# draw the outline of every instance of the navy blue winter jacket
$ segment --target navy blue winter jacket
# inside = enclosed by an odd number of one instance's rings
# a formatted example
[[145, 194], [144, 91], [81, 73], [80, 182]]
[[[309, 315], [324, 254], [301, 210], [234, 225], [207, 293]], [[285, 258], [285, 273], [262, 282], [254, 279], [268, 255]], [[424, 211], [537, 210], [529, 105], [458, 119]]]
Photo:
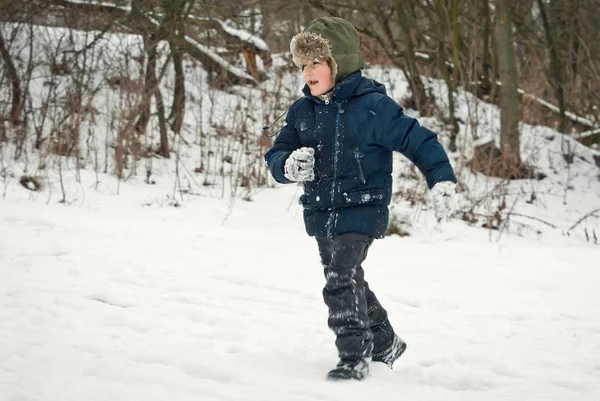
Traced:
[[281, 183], [291, 183], [284, 175], [285, 161], [294, 150], [303, 147], [312, 147], [315, 151], [315, 180], [303, 183], [304, 193], [299, 200], [304, 208], [304, 219], [307, 233], [311, 236], [332, 237], [349, 232], [363, 233], [376, 238], [384, 237], [389, 217], [388, 207], [392, 196], [392, 151], [398, 151], [412, 161], [425, 176], [430, 189], [439, 181], [457, 181], [445, 151], [432, 131], [420, 126], [417, 120], [406, 116], [399, 105], [386, 95], [385, 86], [375, 81], [363, 78], [361, 72], [357, 71], [335, 86], [331, 100], [327, 102], [312, 95], [306, 85], [303, 90], [305, 96], [294, 103], [287, 114], [286, 123], [272, 147], [265, 155], [265, 159], [275, 180]]

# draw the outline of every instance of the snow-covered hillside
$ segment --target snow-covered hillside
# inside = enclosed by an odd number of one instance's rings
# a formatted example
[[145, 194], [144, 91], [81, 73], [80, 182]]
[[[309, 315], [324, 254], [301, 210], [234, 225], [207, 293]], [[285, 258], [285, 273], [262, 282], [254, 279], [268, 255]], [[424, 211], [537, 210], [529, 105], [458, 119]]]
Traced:
[[[102, 173], [115, 171], [115, 149], [118, 137], [140, 95], [135, 89], [143, 75], [143, 66], [138, 62], [144, 47], [139, 36], [119, 34], [106, 35], [97, 41], [97, 32], [86, 33], [41, 27], [34, 27], [35, 39], [32, 43], [34, 67], [30, 84], [31, 100], [31, 131], [24, 155], [16, 162], [12, 161], [15, 150], [6, 144], [0, 150], [3, 167], [1, 176], [18, 180], [23, 174], [40, 176], [50, 191], [61, 200], [63, 195], [57, 171], [60, 163], [63, 185], [70, 188], [80, 174], [77, 167]], [[521, 124], [521, 157], [542, 179], [504, 181], [475, 173], [467, 167], [475, 145], [491, 141], [499, 144], [499, 109], [459, 89], [456, 100], [460, 133], [457, 141], [458, 151], [449, 155], [460, 179], [459, 189], [463, 199], [457, 218], [466, 217], [475, 228], [488, 224], [501, 229], [491, 236], [514, 234], [535, 238], [546, 235], [567, 235], [581, 241], [595, 243], [600, 235], [600, 151], [584, 147], [573, 139], [546, 127]], [[263, 125], [272, 123], [300, 94], [302, 84], [301, 75], [288, 67], [289, 55], [275, 55], [269, 80], [254, 88], [233, 87], [230, 93], [219, 92], [208, 85], [209, 76], [198, 63], [189, 61], [185, 63], [187, 96], [186, 116], [181, 137], [170, 136], [172, 159], [168, 164], [148, 157], [137, 159], [130, 156], [125, 164], [124, 178], [132, 182], [141, 181], [151, 174], [149, 182], [170, 182], [177, 191], [225, 198], [232, 193], [249, 199], [269, 176], [262, 159], [265, 149], [260, 137]], [[420, 174], [413, 172], [407, 160], [397, 154], [395, 191], [400, 194], [395, 201], [394, 213], [406, 232], [417, 232], [427, 187]], [[448, 129], [440, 119], [447, 118], [447, 92], [443, 81], [427, 79], [425, 84], [437, 100], [441, 111], [439, 116], [418, 118], [421, 123], [438, 133], [442, 142], [448, 144]], [[365, 75], [386, 84], [390, 96], [399, 101], [406, 93], [408, 85], [402, 71], [372, 66], [363, 71]], [[63, 132], [75, 124], [80, 125], [79, 159], [53, 156], [50, 145], [58, 132]], [[68, 108], [58, 106], [69, 104], [77, 79], [87, 82], [82, 101], [93, 112], [74, 122]], [[139, 139], [143, 153], [157, 148], [159, 142], [158, 117], [153, 113], [146, 135]], [[74, 49], [83, 49], [91, 42], [95, 43], [88, 57], [67, 61], [72, 74], [55, 74], [53, 64], [61, 64]], [[16, 39], [11, 48], [18, 66], [25, 69], [29, 57], [29, 44], [24, 36]], [[168, 66], [161, 86], [166, 106], [171, 104], [174, 79], [173, 70]], [[93, 184], [81, 182], [65, 193], [65, 202], [78, 203], [80, 186]], [[31, 151], [35, 138], [34, 131], [45, 136], [54, 132], [54, 138], [43, 141], [41, 152]], [[159, 71], [167, 60], [167, 45], [159, 45]], [[5, 36], [9, 37], [13, 25], [4, 24]], [[5, 84], [2, 96], [8, 101], [10, 94]], [[572, 163], [568, 162], [562, 154], [572, 153]], [[408, 115], [419, 117], [413, 110], [405, 110]], [[119, 78], [120, 85], [107, 84]], [[281, 125], [280, 121], [275, 124], [274, 131]], [[245, 180], [250, 184], [241, 188]], [[40, 165], [49, 167], [41, 171]]]

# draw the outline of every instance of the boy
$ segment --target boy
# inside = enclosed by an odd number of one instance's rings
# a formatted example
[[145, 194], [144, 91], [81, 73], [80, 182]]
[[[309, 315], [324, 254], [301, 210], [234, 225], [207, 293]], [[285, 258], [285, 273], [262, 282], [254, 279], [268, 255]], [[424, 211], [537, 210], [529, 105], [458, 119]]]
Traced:
[[340, 360], [336, 367], [327, 374], [330, 380], [362, 380], [368, 374], [370, 360], [386, 363], [390, 368], [406, 348], [406, 344], [395, 334], [384, 309], [364, 279], [364, 272], [361, 266], [374, 239], [385, 236], [389, 215], [388, 207], [392, 194], [392, 151], [398, 151], [411, 160], [424, 174], [432, 195], [437, 218], [449, 217], [456, 203], [455, 185], [456, 179], [447, 156], [434, 133], [420, 126], [417, 121], [404, 115], [401, 108], [387, 95], [383, 84], [361, 77], [363, 61], [359, 53], [361, 41], [358, 31], [348, 21], [330, 17], [313, 20], [303, 32], [293, 37], [290, 47], [294, 63], [301, 68], [305, 84], [303, 91], [305, 96], [294, 103], [289, 110], [285, 125], [265, 159], [275, 180], [281, 183], [303, 182], [304, 193], [299, 200], [304, 208], [304, 219], [307, 233], [316, 238], [326, 280], [323, 292], [324, 300], [329, 309], [328, 325], [334, 331]]

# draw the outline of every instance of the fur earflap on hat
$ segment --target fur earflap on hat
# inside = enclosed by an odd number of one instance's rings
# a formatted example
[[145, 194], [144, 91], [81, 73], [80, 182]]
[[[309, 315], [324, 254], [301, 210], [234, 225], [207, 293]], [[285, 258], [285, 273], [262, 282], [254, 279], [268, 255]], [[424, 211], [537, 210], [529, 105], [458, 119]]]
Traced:
[[290, 44], [290, 49], [294, 63], [300, 68], [315, 60], [328, 62], [332, 70], [332, 79], [336, 83], [363, 67], [364, 63], [360, 55], [361, 40], [360, 35], [354, 26], [344, 19], [335, 17], [316, 18], [309, 23], [304, 32], [298, 34], [293, 37]]
[[322, 61], [328, 62], [332, 70], [332, 79], [335, 83], [335, 78], [337, 74], [337, 64], [333, 56], [331, 46], [329, 42], [319, 34], [308, 31], [305, 31], [294, 36], [290, 44], [290, 48], [293, 60], [296, 66], [300, 68], [313, 62], [317, 61], [324, 62]]

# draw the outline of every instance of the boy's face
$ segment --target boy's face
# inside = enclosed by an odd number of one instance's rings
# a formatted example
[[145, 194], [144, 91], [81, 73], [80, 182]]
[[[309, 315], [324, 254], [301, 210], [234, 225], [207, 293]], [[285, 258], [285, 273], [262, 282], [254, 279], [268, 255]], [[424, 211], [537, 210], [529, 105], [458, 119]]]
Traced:
[[310, 93], [314, 96], [322, 95], [334, 87], [331, 75], [331, 70], [327, 62], [323, 61], [315, 61], [306, 65], [302, 69], [303, 79], [309, 87]]

